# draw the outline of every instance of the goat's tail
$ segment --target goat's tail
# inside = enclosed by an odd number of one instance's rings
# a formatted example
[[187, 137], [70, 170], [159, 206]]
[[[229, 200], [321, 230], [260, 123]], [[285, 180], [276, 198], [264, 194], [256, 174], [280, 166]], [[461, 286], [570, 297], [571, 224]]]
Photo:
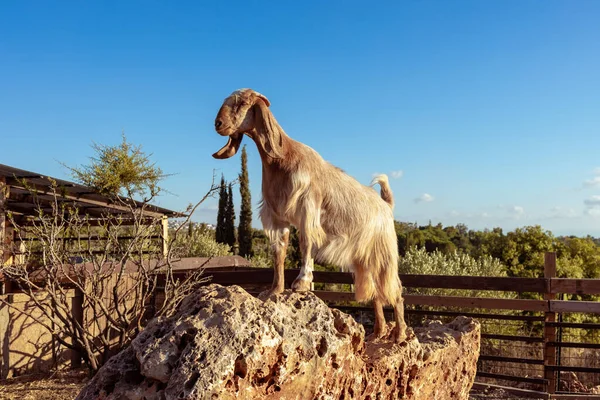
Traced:
[[380, 193], [381, 197], [385, 202], [389, 204], [390, 208], [394, 209], [394, 200], [393, 193], [389, 184], [388, 176], [384, 174], [380, 174], [373, 179], [371, 186], [378, 184], [380, 185]]
[[398, 273], [398, 260], [397, 239], [394, 231], [389, 229], [387, 234], [377, 236], [364, 248], [365, 252], [362, 259], [356, 260], [353, 265], [354, 271], [355, 297], [357, 301], [367, 301], [377, 298], [384, 304], [395, 305], [402, 300], [402, 288]]

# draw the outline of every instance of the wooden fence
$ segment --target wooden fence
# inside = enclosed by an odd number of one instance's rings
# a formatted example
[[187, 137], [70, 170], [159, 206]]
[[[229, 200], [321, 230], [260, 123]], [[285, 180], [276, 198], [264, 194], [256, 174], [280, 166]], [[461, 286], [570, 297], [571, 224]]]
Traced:
[[[481, 321], [495, 321], [499, 324], [520, 323], [541, 327], [536, 334], [508, 334], [491, 330], [482, 334], [482, 341], [532, 345], [541, 349], [535, 357], [517, 353], [512, 355], [482, 351], [479, 361], [502, 365], [518, 365], [528, 368], [532, 367], [541, 370], [540, 376], [524, 376], [518, 373], [501, 373], [482, 369], [478, 371], [479, 380], [495, 379], [499, 382], [511, 381], [517, 384], [532, 385], [549, 393], [557, 392], [559, 372], [571, 372], [581, 374], [594, 374], [595, 384], [600, 384], [600, 359], [592, 365], [565, 365], [561, 363], [561, 351], [573, 350], [600, 351], [600, 340], [561, 340], [561, 331], [568, 329], [582, 329], [600, 332], [600, 324], [563, 322], [559, 316], [568, 313], [600, 314], [600, 302], [559, 300], [561, 294], [590, 295], [600, 295], [600, 280], [584, 279], [565, 279], [556, 277], [556, 254], [548, 253], [545, 259], [544, 278], [525, 278], [413, 275], [400, 275], [407, 292], [405, 296], [406, 318], [421, 317], [449, 318], [460, 315], [472, 317]], [[270, 286], [273, 276], [273, 270], [249, 267], [246, 261], [238, 257], [213, 259], [204, 274], [211, 277], [211, 282], [226, 285], [241, 285], [255, 295]], [[332, 306], [355, 315], [371, 313], [371, 306], [354, 304], [354, 294], [348, 291], [315, 290], [315, 294]], [[412, 290], [417, 288], [434, 289], [453, 289], [498, 292], [515, 292], [521, 294], [518, 298], [486, 298], [457, 296], [410, 294]], [[314, 271], [314, 282], [318, 284], [342, 284], [349, 288], [354, 281], [350, 273]], [[185, 274], [205, 264], [206, 259], [186, 259], [175, 265], [175, 274]], [[299, 270], [285, 270], [285, 277], [288, 287], [298, 274]], [[11, 296], [11, 291], [5, 286], [6, 293], [0, 295]], [[19, 349], [10, 347], [5, 350], [15, 351], [17, 357]], [[564, 394], [560, 396], [552, 394], [553, 398], [569, 398]], [[537, 299], [531, 299], [531, 294], [537, 294]], [[29, 355], [27, 360], [32, 359], [38, 355]], [[10, 356], [7, 365], [13, 365]], [[75, 307], [74, 314], [82, 311]], [[503, 314], [501, 310], [512, 311]], [[369, 321], [364, 325], [369, 329]]]
[[[548, 393], [555, 393], [558, 388], [558, 372], [563, 371], [600, 374], [600, 367], [559, 365], [557, 354], [562, 348], [600, 349], [600, 343], [565, 342], [557, 339], [557, 331], [563, 328], [600, 329], [600, 324], [560, 322], [556, 317], [561, 313], [573, 313], [600, 314], [600, 302], [588, 301], [558, 300], [558, 294], [600, 295], [600, 280], [586, 279], [568, 279], [556, 277], [556, 253], [547, 253], [545, 257], [545, 273], [543, 278], [528, 278], [414, 275], [401, 275], [402, 284], [408, 289], [423, 288], [481, 290], [501, 292], [534, 293], [540, 294], [541, 299], [478, 298], [477, 297], [405, 294], [406, 316], [414, 315], [445, 317], [464, 315], [479, 319], [502, 321], [519, 321], [543, 326], [539, 336], [511, 335], [484, 333], [482, 339], [524, 343], [536, 343], [542, 347], [542, 357], [534, 358], [507, 356], [482, 352], [479, 360], [514, 364], [537, 365], [543, 368], [543, 377], [526, 377], [513, 374], [478, 372], [478, 377], [536, 385]], [[272, 283], [273, 271], [269, 269], [239, 268], [234, 271], [210, 271], [211, 282], [226, 285], [240, 285], [255, 294]], [[352, 305], [354, 294], [349, 292], [315, 290], [315, 294], [332, 306], [347, 312], [369, 312], [370, 307]], [[314, 271], [314, 282], [329, 284], [353, 284], [352, 275], [348, 273]], [[284, 270], [287, 288], [298, 274], [299, 270]], [[485, 312], [487, 310], [505, 310], [522, 311], [517, 315], [507, 315]], [[436, 309], [418, 309], [424, 306]]]

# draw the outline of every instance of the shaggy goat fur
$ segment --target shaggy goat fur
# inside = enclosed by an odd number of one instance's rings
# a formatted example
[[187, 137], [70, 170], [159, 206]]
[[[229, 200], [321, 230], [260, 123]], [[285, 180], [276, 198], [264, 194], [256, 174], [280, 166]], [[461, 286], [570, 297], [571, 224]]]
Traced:
[[380, 175], [374, 179], [373, 185], [378, 183], [381, 188], [380, 196], [373, 188], [364, 186], [338, 168], [325, 161], [315, 150], [288, 137], [269, 110], [269, 101], [262, 95], [249, 89], [244, 89], [235, 92], [226, 99], [218, 113], [215, 124], [218, 133], [229, 138], [228, 144], [212, 156], [216, 158], [228, 158], [235, 154], [245, 133], [256, 142], [263, 164], [262, 188], [263, 196], [260, 215], [265, 231], [271, 242], [275, 258], [275, 277], [272, 291], [276, 293], [283, 290], [283, 265], [289, 237], [289, 224], [298, 228], [303, 261], [300, 274], [291, 287], [296, 290], [309, 290], [312, 282], [313, 259], [336, 265], [354, 273], [355, 293], [357, 301], [374, 300], [377, 315], [376, 331], [382, 334], [383, 304], [391, 304], [396, 311], [397, 337], [404, 335], [404, 324], [402, 308], [402, 289], [398, 274], [398, 253], [393, 214], [393, 195], [386, 175]]

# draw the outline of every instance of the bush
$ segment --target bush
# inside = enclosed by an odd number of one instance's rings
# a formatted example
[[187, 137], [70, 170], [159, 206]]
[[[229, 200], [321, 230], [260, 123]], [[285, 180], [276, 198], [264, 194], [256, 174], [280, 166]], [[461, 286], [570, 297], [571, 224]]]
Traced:
[[[443, 275], [462, 276], [481, 276], [500, 277], [507, 276], [505, 267], [499, 260], [489, 256], [483, 256], [477, 259], [465, 253], [456, 251], [446, 254], [439, 251], [428, 253], [425, 248], [421, 248], [411, 247], [407, 252], [405, 256], [400, 258], [399, 265], [399, 272], [402, 274]], [[447, 289], [429, 288], [410, 288], [407, 293], [420, 294], [454, 296], [488, 297], [514, 298], [515, 294], [507, 292], [499, 292], [480, 290]]]
[[187, 234], [179, 234], [174, 244], [174, 245], [180, 252], [179, 257], [215, 257], [231, 255], [230, 246], [226, 244], [216, 242], [214, 236], [213, 232], [204, 230], [199, 228], [193, 228], [188, 230]]

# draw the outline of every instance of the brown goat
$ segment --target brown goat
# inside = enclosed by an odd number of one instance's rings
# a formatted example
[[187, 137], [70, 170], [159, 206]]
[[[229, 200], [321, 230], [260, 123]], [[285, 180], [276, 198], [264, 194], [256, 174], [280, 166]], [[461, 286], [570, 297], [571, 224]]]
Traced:
[[377, 337], [384, 336], [386, 326], [382, 305], [392, 304], [395, 317], [394, 339], [399, 342], [405, 338], [406, 326], [404, 320], [402, 289], [398, 273], [398, 253], [393, 214], [393, 196], [386, 176], [382, 175], [373, 180], [381, 186], [381, 197], [371, 188], [363, 185], [326, 161], [313, 149], [290, 138], [279, 125], [269, 109], [270, 104], [266, 97], [250, 89], [241, 89], [226, 98], [215, 120], [216, 131], [223, 136], [228, 136], [228, 143], [212, 156], [219, 159], [229, 158], [236, 153], [245, 134], [255, 141], [263, 164], [261, 218], [265, 232], [269, 239], [274, 253], [274, 279], [271, 293], [281, 293], [284, 289], [284, 264], [289, 238], [289, 226], [293, 225], [298, 229], [303, 262], [300, 273], [291, 286], [296, 291], [310, 291], [313, 275], [313, 259], [330, 263], [354, 272], [355, 296], [358, 301], [373, 300], [376, 318], [374, 332]]

